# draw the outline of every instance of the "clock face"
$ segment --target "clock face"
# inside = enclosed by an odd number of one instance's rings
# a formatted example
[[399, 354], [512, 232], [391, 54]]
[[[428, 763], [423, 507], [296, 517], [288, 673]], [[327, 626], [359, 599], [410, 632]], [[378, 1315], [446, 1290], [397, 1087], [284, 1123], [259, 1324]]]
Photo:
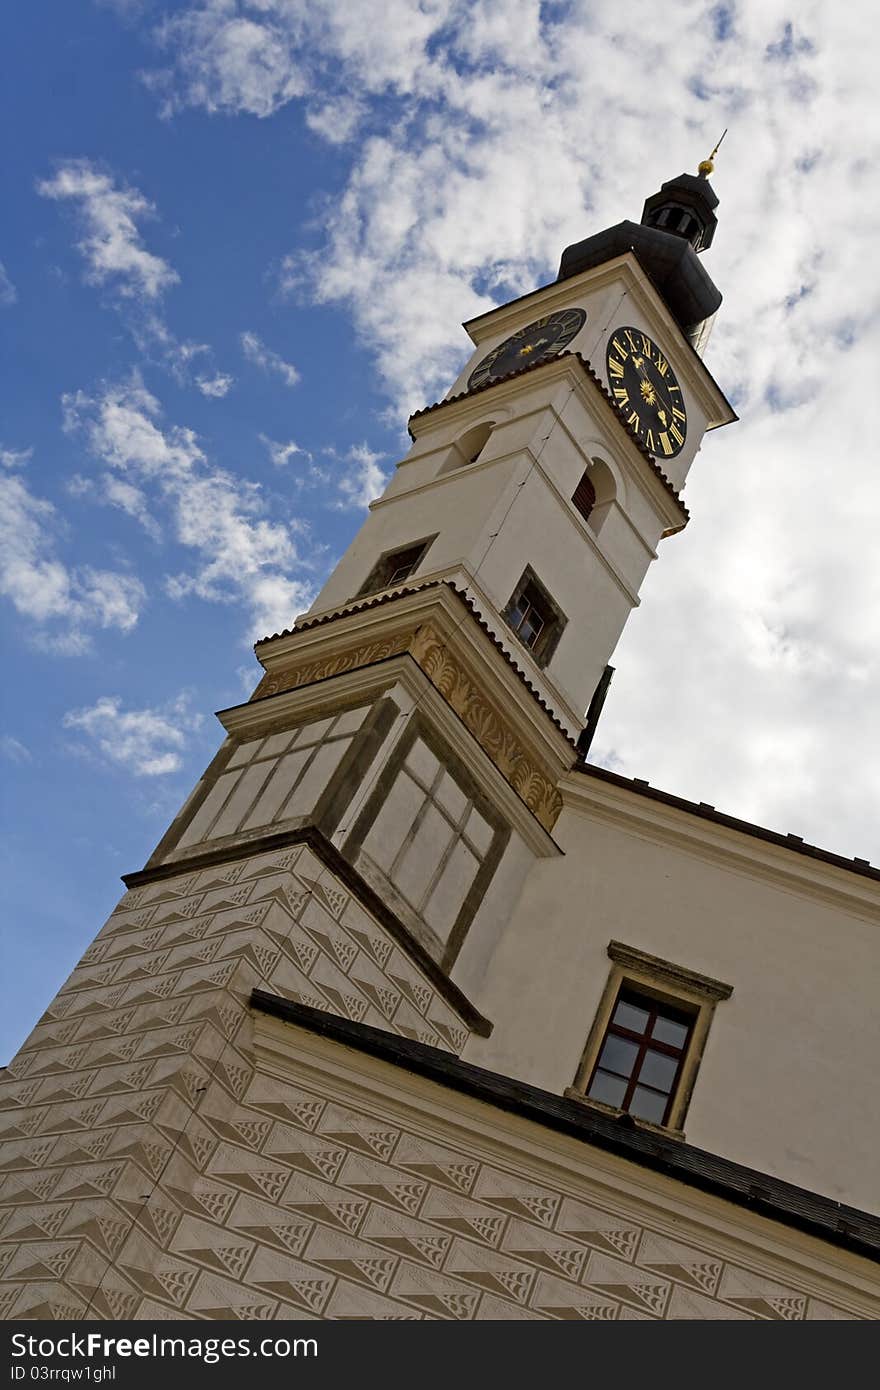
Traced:
[[468, 379], [467, 388], [471, 390], [507, 375], [524, 367], [556, 355], [571, 342], [586, 321], [586, 312], [578, 307], [549, 314], [523, 328], [492, 350], [475, 368]]
[[684, 397], [673, 370], [660, 348], [643, 331], [630, 327], [618, 327], [609, 338], [606, 355], [608, 384], [615, 403], [626, 421], [654, 455], [667, 458], [677, 455], [685, 443], [687, 428], [687, 417]]

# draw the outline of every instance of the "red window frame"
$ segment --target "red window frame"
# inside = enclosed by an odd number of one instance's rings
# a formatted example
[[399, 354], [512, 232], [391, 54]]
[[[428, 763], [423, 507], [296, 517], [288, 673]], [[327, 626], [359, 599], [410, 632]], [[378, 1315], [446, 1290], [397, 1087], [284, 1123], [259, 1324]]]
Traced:
[[[599, 1047], [586, 1091], [587, 1098], [602, 1099], [590, 1095], [598, 1072], [621, 1080], [625, 1079], [625, 1074], [600, 1065], [605, 1046], [610, 1037], [618, 1037], [636, 1045], [637, 1049], [622, 1099], [614, 1107], [629, 1113], [636, 1088], [641, 1086], [657, 1095], [668, 1095], [662, 1118], [651, 1123], [667, 1124], [679, 1083], [683, 1065], [692, 1037], [696, 1016], [686, 1010], [624, 985], [619, 991]], [[645, 1058], [650, 1050], [677, 1061], [676, 1069], [667, 1092], [640, 1079]], [[621, 1002], [649, 1013], [643, 1031], [639, 1032], [615, 1021], [615, 1015]], [[687, 1028], [684, 1040], [679, 1047], [652, 1036], [657, 1019], [666, 1020]]]

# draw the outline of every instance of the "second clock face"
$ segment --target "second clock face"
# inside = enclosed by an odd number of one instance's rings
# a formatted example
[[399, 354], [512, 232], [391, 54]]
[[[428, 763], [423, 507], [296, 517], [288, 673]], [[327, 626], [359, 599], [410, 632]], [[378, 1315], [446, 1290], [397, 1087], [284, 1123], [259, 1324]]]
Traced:
[[613, 332], [607, 345], [606, 358], [609, 389], [622, 416], [654, 455], [672, 457], [680, 452], [686, 440], [687, 416], [683, 394], [673, 370], [660, 348], [641, 330], [631, 327], [620, 327]]
[[586, 321], [586, 312], [578, 307], [552, 313], [526, 326], [497, 346], [472, 370], [466, 388], [471, 390], [527, 366], [557, 354], [571, 342]]

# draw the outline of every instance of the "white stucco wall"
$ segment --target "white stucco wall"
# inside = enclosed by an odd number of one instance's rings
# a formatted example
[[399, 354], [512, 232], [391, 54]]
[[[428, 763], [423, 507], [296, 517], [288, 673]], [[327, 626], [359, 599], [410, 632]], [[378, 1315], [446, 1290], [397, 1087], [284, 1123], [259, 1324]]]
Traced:
[[[874, 884], [734, 831], [712, 829], [704, 844], [684, 834], [701, 822], [677, 810], [651, 808], [658, 823], [626, 826], [611, 818], [568, 805], [553, 832], [565, 858], [535, 863], [488, 964], [468, 970], [477, 943], [462, 955], [456, 980], [496, 1025], [491, 1038], [472, 1040], [466, 1059], [560, 1093], [572, 1082], [611, 967], [606, 948], [612, 939], [733, 985], [733, 996], [717, 1006], [684, 1128], [690, 1143], [847, 1203], [877, 1211], [876, 1057], [880, 1054], [880, 951], [880, 901]], [[847, 890], [875, 906], [846, 905]]]

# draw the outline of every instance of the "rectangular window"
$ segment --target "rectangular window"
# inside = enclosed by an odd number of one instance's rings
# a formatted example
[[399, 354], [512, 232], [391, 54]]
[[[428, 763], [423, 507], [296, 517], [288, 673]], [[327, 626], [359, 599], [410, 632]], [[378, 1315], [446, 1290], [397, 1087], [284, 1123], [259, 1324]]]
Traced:
[[587, 1092], [589, 1097], [624, 1110], [639, 1118], [661, 1125], [666, 1123], [693, 1025], [693, 1016], [632, 990], [623, 989], [619, 994]]
[[596, 495], [594, 487], [589, 475], [591, 470], [587, 469], [584, 473], [572, 497], [573, 504], [584, 520], [589, 519], [596, 502]]
[[504, 610], [504, 619], [521, 642], [529, 649], [540, 666], [546, 665], [555, 650], [567, 621], [564, 615], [532, 570], [528, 566]]
[[382, 555], [373, 567], [364, 583], [358, 591], [356, 597], [360, 597], [402, 584], [416, 571], [436, 536], [432, 536], [388, 552]]
[[733, 986], [614, 940], [607, 945], [612, 967], [573, 1084], [564, 1094], [630, 1114], [635, 1118], [681, 1134], [708, 1033], [717, 1004], [731, 996]]

